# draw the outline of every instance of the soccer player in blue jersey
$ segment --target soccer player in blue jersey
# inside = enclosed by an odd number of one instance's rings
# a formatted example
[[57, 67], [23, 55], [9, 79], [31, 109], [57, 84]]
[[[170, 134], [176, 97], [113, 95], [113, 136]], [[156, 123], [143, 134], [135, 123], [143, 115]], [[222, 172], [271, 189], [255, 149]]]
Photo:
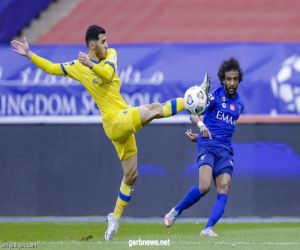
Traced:
[[200, 130], [200, 134], [193, 134], [191, 130], [187, 130], [186, 134], [192, 141], [197, 142], [198, 152], [197, 157], [197, 161], [199, 168], [199, 184], [192, 187], [186, 195], [170, 212], [165, 215], [164, 222], [167, 227], [171, 226], [182, 212], [197, 202], [202, 197], [209, 192], [213, 179], [215, 183], [217, 192], [217, 198], [211, 212], [210, 217], [204, 228], [199, 235], [204, 236], [218, 236], [213, 230], [214, 226], [222, 216], [227, 202], [229, 189], [231, 184], [233, 168], [233, 149], [231, 143], [237, 120], [243, 110], [244, 106], [237, 92], [238, 87], [243, 78], [243, 73], [239, 63], [235, 58], [230, 58], [222, 63], [218, 72], [218, 76], [222, 86], [218, 88], [209, 95], [209, 102], [204, 114], [203, 123], [198, 116], [191, 116], [192, 123], [198, 126]]

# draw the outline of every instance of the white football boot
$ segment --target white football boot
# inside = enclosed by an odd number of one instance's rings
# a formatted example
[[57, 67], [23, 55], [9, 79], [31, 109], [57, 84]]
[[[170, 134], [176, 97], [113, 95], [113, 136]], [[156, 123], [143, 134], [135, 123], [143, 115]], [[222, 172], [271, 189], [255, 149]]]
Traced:
[[202, 83], [200, 85], [201, 88], [205, 91], [207, 95], [209, 94], [211, 79], [209, 73], [205, 73], [204, 79]]
[[179, 213], [174, 209], [176, 208], [172, 208], [165, 216], [164, 219], [164, 223], [166, 227], [170, 227], [175, 221], [179, 215]]
[[219, 235], [217, 234], [213, 231], [211, 227], [209, 227], [204, 229], [203, 229], [200, 234], [200, 236], [215, 237], [216, 237]]
[[113, 213], [109, 213], [106, 220], [107, 220], [107, 229], [105, 233], [104, 238], [105, 241], [109, 241], [112, 240], [119, 227], [119, 220], [115, 219]]

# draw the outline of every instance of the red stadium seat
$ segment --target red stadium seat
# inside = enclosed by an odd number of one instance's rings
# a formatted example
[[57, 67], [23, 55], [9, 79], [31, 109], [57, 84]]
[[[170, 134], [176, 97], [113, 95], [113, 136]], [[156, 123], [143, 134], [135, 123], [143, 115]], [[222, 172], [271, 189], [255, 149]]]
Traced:
[[96, 24], [106, 27], [109, 35], [109, 41], [115, 43], [150, 42], [187, 42], [254, 41], [300, 41], [300, 24], [300, 1], [296, 0], [251, 0], [247, 1], [233, 0], [204, 0], [200, 1], [190, 0], [153, 0], [149, 1], [121, 0], [108, 1], [104, 0], [83, 0], [70, 14], [58, 22], [56, 26], [38, 39], [37, 43], [43, 44], [48, 43], [71, 44], [84, 42], [84, 35], [87, 25]]

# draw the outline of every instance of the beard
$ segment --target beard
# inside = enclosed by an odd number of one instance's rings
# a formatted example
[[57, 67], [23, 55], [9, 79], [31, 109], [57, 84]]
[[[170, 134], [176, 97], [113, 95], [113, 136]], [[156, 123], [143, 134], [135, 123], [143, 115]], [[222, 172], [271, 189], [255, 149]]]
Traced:
[[236, 94], [237, 88], [238, 87], [230, 87], [224, 86], [226, 93], [230, 96], [234, 96]]
[[102, 50], [98, 47], [95, 48], [95, 53], [97, 56], [98, 57], [102, 60], [106, 58], [107, 52], [107, 50], [105, 49]]

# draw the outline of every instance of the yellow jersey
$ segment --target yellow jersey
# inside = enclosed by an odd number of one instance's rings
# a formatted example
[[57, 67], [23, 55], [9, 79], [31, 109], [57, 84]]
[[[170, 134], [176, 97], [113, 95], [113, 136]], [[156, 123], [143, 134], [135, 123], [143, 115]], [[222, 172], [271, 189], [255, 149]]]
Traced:
[[83, 65], [77, 60], [64, 63], [53, 63], [43, 58], [33, 54], [31, 61], [38, 67], [50, 74], [68, 76], [78, 81], [83, 85], [93, 98], [101, 112], [103, 121], [111, 120], [114, 115], [119, 111], [129, 107], [121, 95], [120, 90], [120, 80], [117, 74], [117, 52], [113, 49], [108, 49], [107, 55], [105, 59], [98, 62], [93, 61], [94, 65], [92, 69]]

